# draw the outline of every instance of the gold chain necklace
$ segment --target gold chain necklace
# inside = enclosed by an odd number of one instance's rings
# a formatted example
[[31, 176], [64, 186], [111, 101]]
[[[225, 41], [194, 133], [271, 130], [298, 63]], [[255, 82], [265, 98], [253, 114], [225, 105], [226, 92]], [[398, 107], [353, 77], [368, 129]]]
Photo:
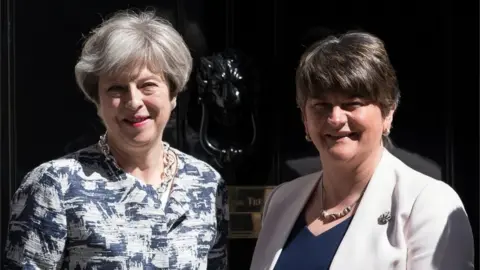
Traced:
[[[334, 221], [346, 216], [355, 207], [362, 197], [366, 189], [366, 187], [365, 187], [362, 192], [359, 198], [354, 202], [348, 206], [343, 209], [343, 210], [336, 213], [329, 213], [325, 210], [321, 210], [321, 220], [327, 223]], [[322, 196], [322, 208], [325, 209], [325, 194], [326, 192], [323, 183], [323, 179], [321, 180]]]
[[[163, 142], [164, 151], [163, 158], [164, 167], [163, 171], [161, 175], [162, 181], [160, 185], [156, 190], [161, 193], [165, 192], [168, 188], [171, 182], [174, 178], [177, 172], [178, 160], [177, 156], [174, 151], [171, 150], [169, 144], [165, 142]], [[106, 158], [107, 160], [111, 160], [114, 165], [118, 170], [123, 171], [116, 161], [111, 152], [106, 139], [107, 135], [106, 133], [99, 138], [98, 145], [102, 153]]]

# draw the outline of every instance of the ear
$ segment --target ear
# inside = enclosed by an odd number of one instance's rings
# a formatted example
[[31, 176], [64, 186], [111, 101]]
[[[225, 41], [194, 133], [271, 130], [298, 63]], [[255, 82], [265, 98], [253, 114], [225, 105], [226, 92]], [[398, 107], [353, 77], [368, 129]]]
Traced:
[[300, 110], [302, 122], [304, 125], [305, 133], [308, 134], [307, 121], [306, 113], [304, 108], [300, 108]]
[[302, 107], [298, 106], [296, 107], [300, 110], [301, 118], [302, 116], [302, 121], [305, 122], [306, 120], [306, 112], [305, 107]]
[[177, 104], [177, 99], [175, 96], [171, 101], [171, 109], [172, 111], [176, 108]]
[[392, 126], [393, 118], [394, 113], [396, 108], [394, 107], [393, 106], [386, 116], [384, 120], [384, 128], [383, 126], [384, 133], [389, 133]]
[[99, 104], [95, 103], [95, 106], [97, 114], [101, 119], [101, 112]]

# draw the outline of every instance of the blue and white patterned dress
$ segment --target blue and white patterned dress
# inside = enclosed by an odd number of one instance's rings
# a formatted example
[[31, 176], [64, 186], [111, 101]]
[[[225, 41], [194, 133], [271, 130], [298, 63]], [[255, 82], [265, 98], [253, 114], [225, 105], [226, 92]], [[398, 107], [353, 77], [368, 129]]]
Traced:
[[6, 262], [3, 269], [76, 269], [80, 270], [189, 269], [227, 269], [227, 258], [226, 249], [228, 225], [228, 218], [226, 186], [219, 174], [210, 165], [172, 148], [178, 157], [178, 173], [172, 185], [171, 192], [166, 203], [162, 205], [160, 193], [152, 186], [144, 184], [134, 177], [115, 166], [114, 162], [103, 154], [97, 144], [58, 159], [44, 163], [29, 173], [13, 197], [6, 250]]

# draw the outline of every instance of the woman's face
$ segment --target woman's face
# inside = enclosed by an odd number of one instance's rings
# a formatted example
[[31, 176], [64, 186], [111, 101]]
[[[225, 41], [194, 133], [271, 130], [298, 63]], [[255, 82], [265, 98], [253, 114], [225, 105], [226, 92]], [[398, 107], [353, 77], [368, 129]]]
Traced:
[[309, 98], [306, 103], [303, 112], [304, 125], [307, 133], [319, 151], [323, 161], [341, 161], [362, 160], [367, 158], [369, 154], [376, 151], [381, 147], [382, 134], [390, 129], [394, 110], [392, 109], [386, 117], [383, 117], [380, 108], [364, 99], [358, 98], [347, 97], [343, 95], [329, 95], [322, 99], [317, 99]]
[[98, 112], [106, 126], [109, 135], [109, 139], [113, 139], [117, 144], [119, 143], [126, 147], [138, 147], [150, 145], [161, 140], [164, 129], [169, 119], [175, 100], [170, 100], [169, 87], [161, 74], [154, 74], [146, 68], [139, 68], [128, 74], [121, 74], [112, 77], [100, 76], [98, 85], [99, 89], [99, 97]]

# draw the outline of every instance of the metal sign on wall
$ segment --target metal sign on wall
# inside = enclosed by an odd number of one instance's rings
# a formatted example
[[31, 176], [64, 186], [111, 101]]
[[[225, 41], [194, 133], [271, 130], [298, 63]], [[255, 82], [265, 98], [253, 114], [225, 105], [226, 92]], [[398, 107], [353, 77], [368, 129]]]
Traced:
[[261, 219], [266, 200], [275, 186], [228, 186], [229, 198], [230, 225], [229, 232], [229, 238], [233, 239], [252, 238], [257, 238], [259, 232], [261, 227]]

